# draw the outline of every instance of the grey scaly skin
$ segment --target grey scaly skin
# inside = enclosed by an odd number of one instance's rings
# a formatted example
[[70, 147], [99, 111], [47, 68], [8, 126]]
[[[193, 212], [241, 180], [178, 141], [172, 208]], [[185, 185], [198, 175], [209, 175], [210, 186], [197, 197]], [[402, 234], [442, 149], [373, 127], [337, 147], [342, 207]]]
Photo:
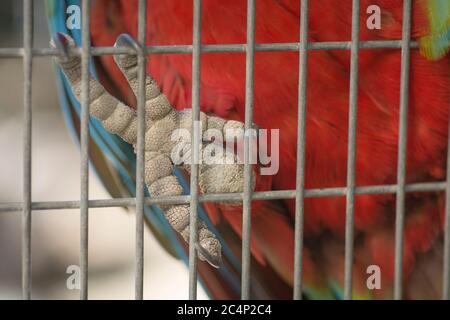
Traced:
[[[181, 195], [183, 190], [177, 179], [173, 174], [174, 165], [171, 155], [175, 147], [182, 145], [179, 140], [173, 139], [172, 134], [176, 129], [186, 129], [191, 132], [191, 110], [187, 109], [179, 111], [173, 108], [165, 95], [161, 93], [157, 83], [151, 76], [147, 76], [145, 82], [146, 101], [145, 106], [146, 119], [145, 148], [145, 182], [152, 196], [174, 196]], [[118, 100], [107, 92], [99, 82], [90, 77], [89, 83], [90, 97], [89, 113], [99, 119], [106, 130], [117, 135], [135, 147], [137, 140], [137, 118], [136, 111]], [[199, 185], [202, 193], [239, 193], [243, 191], [243, 164], [237, 163], [236, 156], [222, 146], [224, 152], [217, 159], [234, 159], [233, 163], [223, 162], [216, 164], [199, 164]], [[52, 46], [58, 48], [61, 53], [55, 60], [62, 68], [71, 85], [74, 94], [79, 101], [81, 94], [81, 58], [75, 55], [69, 56], [68, 52], [75, 47], [74, 40], [67, 35], [59, 33], [51, 42]], [[221, 263], [221, 244], [204, 223], [200, 221], [198, 227], [198, 246], [200, 259], [208, 261], [211, 265], [218, 267]], [[189, 220], [190, 210], [189, 205], [159, 205], [173, 228], [182, 235], [185, 241], [189, 242]], [[206, 147], [212, 143], [204, 133], [209, 129], [215, 129], [222, 133], [226, 140], [228, 130], [243, 130], [244, 126], [241, 122], [231, 120], [227, 121], [218, 117], [211, 116], [201, 113], [200, 118], [202, 125], [202, 150], [207, 151]], [[127, 79], [129, 84], [136, 96], [138, 91], [137, 68], [137, 57], [133, 55], [114, 55], [115, 61]], [[136, 43], [129, 35], [120, 35], [117, 39], [115, 47], [135, 47]], [[185, 170], [189, 171], [190, 166], [186, 161], [180, 165]], [[183, 152], [190, 152], [190, 142], [183, 147]]]

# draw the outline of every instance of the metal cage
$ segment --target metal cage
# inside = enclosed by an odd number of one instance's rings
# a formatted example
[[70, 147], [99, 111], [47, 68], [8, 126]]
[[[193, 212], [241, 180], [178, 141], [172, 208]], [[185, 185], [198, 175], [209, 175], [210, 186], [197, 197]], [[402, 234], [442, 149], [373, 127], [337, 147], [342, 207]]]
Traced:
[[[450, 299], [450, 179], [440, 182], [405, 184], [405, 178], [410, 50], [418, 47], [417, 43], [411, 40], [411, 0], [403, 0], [403, 25], [402, 40], [384, 41], [359, 41], [360, 7], [359, 0], [352, 0], [352, 29], [350, 42], [307, 42], [308, 26], [308, 0], [301, 0], [300, 33], [300, 43], [255, 44], [255, 10], [256, 0], [247, 0], [247, 40], [246, 44], [214, 45], [201, 45], [201, 0], [194, 0], [193, 45], [145, 46], [146, 20], [146, 0], [139, 0], [138, 41], [140, 48], [135, 51], [123, 48], [105, 47], [90, 47], [90, 0], [82, 0], [82, 46], [76, 53], [82, 56], [81, 162], [80, 166], [81, 184], [80, 201], [63, 201], [33, 202], [31, 191], [31, 161], [32, 87], [31, 83], [33, 56], [57, 56], [57, 49], [33, 49], [33, 0], [24, 0], [23, 48], [0, 48], [0, 58], [22, 58], [24, 67], [23, 170], [23, 200], [19, 203], [0, 203], [0, 211], [22, 211], [22, 294], [24, 299], [31, 299], [31, 233], [32, 211], [59, 209], [80, 209], [80, 229], [81, 238], [80, 251], [81, 283], [80, 299], [88, 299], [88, 226], [89, 208], [108, 207], [125, 207], [136, 206], [135, 299], [143, 299], [143, 258], [144, 204], [190, 204], [191, 213], [196, 213], [200, 202], [232, 200], [243, 201], [243, 223], [241, 299], [250, 299], [250, 261], [251, 199], [295, 199], [295, 244], [294, 299], [302, 299], [302, 262], [304, 198], [330, 196], [346, 196], [345, 268], [344, 299], [352, 299], [352, 276], [354, 213], [354, 197], [360, 194], [396, 194], [395, 247], [395, 270], [394, 299], [402, 299], [402, 266], [405, 206], [405, 192], [446, 191], [443, 285], [443, 299]], [[149, 54], [178, 53], [192, 55], [192, 96], [193, 122], [199, 119], [199, 111], [201, 54], [216, 52], [246, 52], [245, 129], [251, 128], [253, 115], [253, 80], [254, 56], [256, 51], [290, 51], [299, 52], [299, 68], [298, 131], [296, 175], [296, 190], [252, 192], [250, 179], [251, 167], [247, 158], [244, 167], [244, 193], [199, 195], [198, 190], [198, 165], [191, 163], [190, 195], [182, 196], [144, 198], [144, 168], [145, 56]], [[88, 167], [89, 113], [88, 62], [91, 56], [118, 54], [137, 54], [139, 70], [137, 166], [136, 198], [114, 199], [88, 199]], [[349, 104], [347, 186], [342, 188], [305, 189], [305, 141], [306, 85], [308, 50], [350, 50], [351, 58]], [[382, 48], [401, 49], [400, 111], [397, 174], [397, 184], [355, 187], [355, 164], [358, 72], [358, 53], [360, 48], [369, 49]], [[197, 298], [196, 227], [190, 229], [189, 254], [189, 299]], [[191, 214], [190, 225], [196, 226], [197, 214]], [[244, 145], [247, 157], [250, 144], [247, 136]], [[194, 157], [199, 153], [199, 145], [194, 142]], [[198, 131], [192, 130], [193, 140], [198, 141]], [[447, 168], [450, 167], [450, 151], [447, 156]]]

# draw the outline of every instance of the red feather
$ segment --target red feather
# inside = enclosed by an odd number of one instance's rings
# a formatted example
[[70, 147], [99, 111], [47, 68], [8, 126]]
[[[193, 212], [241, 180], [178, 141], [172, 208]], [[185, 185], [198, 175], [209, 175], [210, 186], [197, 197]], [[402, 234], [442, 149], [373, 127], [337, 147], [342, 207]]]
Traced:
[[[349, 71], [350, 67], [349, 51], [309, 51], [307, 93], [306, 188], [346, 187], [348, 119]], [[361, 50], [359, 67], [356, 179], [357, 186], [396, 184], [399, 111], [400, 65], [401, 61], [400, 50]], [[449, 55], [438, 61], [429, 61], [412, 49], [409, 101], [407, 160], [407, 183], [444, 180], [449, 110]], [[258, 52], [255, 56], [254, 121], [261, 128], [280, 129], [280, 170], [275, 176], [258, 176], [258, 190], [295, 189], [298, 80], [298, 54], [294, 52]], [[305, 200], [305, 231], [304, 266], [305, 286], [325, 285], [328, 280], [342, 285], [341, 263], [343, 256], [343, 236], [345, 221], [345, 197], [328, 197]], [[365, 268], [370, 264], [379, 264], [386, 277], [382, 292], [373, 296], [390, 296], [393, 280], [395, 195], [356, 195], [355, 220], [355, 291], [365, 294]], [[266, 201], [255, 202], [252, 211], [252, 254], [260, 266], [269, 265], [278, 276], [291, 286], [293, 277], [293, 234], [294, 200], [284, 200], [277, 203]], [[215, 53], [203, 55], [201, 63], [201, 109], [229, 119], [244, 120], [245, 92], [245, 53]], [[416, 259], [442, 241], [442, 194], [422, 193], [407, 196], [407, 211], [405, 229], [405, 284], [411, 278], [420, 281], [413, 275]], [[153, 0], [148, 3], [148, 23], [147, 42], [151, 45], [192, 44], [192, 1]], [[246, 42], [246, 3], [240, 0], [204, 0], [202, 15], [202, 44], [233, 44]], [[256, 7], [256, 43], [299, 42], [299, 1], [277, 0], [258, 0]], [[177, 108], [191, 108], [191, 56], [178, 54], [151, 55], [148, 70], [161, 86], [163, 91]], [[137, 1], [103, 1], [96, 1], [93, 9], [92, 40], [96, 46], [112, 45], [119, 33], [126, 32], [135, 36], [137, 31]], [[351, 0], [339, 1], [339, 5], [331, 7], [329, 0], [310, 0], [309, 41], [350, 41], [351, 19]], [[361, 40], [401, 39], [402, 7], [400, 0], [362, 0], [361, 5]], [[241, 207], [209, 206], [209, 211], [214, 213], [214, 220], [228, 223], [237, 235], [241, 234]], [[101, 62], [125, 99], [134, 103], [125, 81], [110, 57], [102, 57]], [[382, 10], [382, 30], [368, 30], [365, 26], [365, 8], [370, 4], [379, 4]], [[422, 36], [426, 31], [427, 21], [420, 1], [414, 1], [412, 36]], [[338, 250], [326, 249], [326, 243], [335, 242]], [[227, 296], [216, 290], [215, 297]]]

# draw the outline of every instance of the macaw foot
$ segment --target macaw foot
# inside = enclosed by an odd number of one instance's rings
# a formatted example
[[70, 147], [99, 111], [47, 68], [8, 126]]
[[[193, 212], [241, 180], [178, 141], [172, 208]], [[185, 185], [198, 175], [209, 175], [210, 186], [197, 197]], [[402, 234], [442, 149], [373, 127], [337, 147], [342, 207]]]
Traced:
[[[145, 82], [145, 120], [146, 124], [145, 137], [145, 182], [152, 196], [176, 196], [182, 194], [183, 189], [173, 172], [173, 166], [178, 165], [189, 172], [190, 156], [191, 109], [178, 111], [173, 108], [165, 95], [161, 93], [157, 84], [151, 76], [147, 76]], [[200, 117], [201, 143], [202, 156], [214, 155], [213, 162], [199, 164], [199, 185], [202, 193], [234, 193], [243, 191], [243, 164], [238, 162], [234, 153], [223, 147], [227, 137], [236, 138], [230, 132], [243, 131], [243, 123], [236, 121], [229, 121], [202, 113]], [[135, 147], [137, 140], [137, 118], [136, 111], [118, 100], [107, 92], [99, 82], [90, 76], [89, 82], [90, 98], [89, 113], [99, 119], [106, 130], [117, 135]], [[80, 101], [81, 93], [81, 57], [69, 55], [69, 49], [76, 47], [73, 38], [59, 32], [51, 42], [52, 47], [58, 48], [62, 55], [54, 59], [62, 68], [71, 85], [74, 94]], [[221, 265], [221, 247], [220, 242], [201, 220], [198, 225], [198, 241], [196, 245], [200, 259], [205, 260], [215, 267]], [[185, 241], [189, 241], [189, 221], [190, 209], [189, 205], [160, 205], [172, 227], [181, 234]], [[114, 55], [115, 61], [127, 79], [129, 84], [136, 96], [138, 90], [137, 69], [137, 57], [133, 55]], [[123, 34], [118, 37], [115, 47], [137, 47], [135, 41], [128, 35]], [[213, 141], [210, 131], [221, 133], [225, 141]]]

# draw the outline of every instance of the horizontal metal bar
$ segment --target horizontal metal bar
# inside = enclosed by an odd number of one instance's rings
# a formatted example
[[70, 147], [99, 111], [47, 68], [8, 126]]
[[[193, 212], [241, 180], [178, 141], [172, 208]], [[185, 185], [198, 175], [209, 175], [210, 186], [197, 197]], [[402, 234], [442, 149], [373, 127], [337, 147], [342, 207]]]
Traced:
[[[102, 199], [88, 200], [89, 208], [126, 207], [133, 207], [137, 204], [135, 198], [118, 198], [114, 199]], [[80, 201], [47, 201], [33, 202], [31, 208], [36, 211], [45, 210], [79, 209], [80, 205]], [[252, 193], [252, 200], [269, 200], [294, 199], [296, 195], [296, 189], [292, 190], [266, 191]], [[343, 187], [338, 187], [334, 188], [327, 188], [305, 189], [305, 198], [313, 198], [343, 196], [347, 195], [347, 188]], [[440, 192], [446, 190], [446, 181], [442, 182], [430, 182], [409, 184], [405, 186], [405, 192]], [[361, 195], [390, 194], [395, 194], [397, 190], [397, 184], [390, 185], [355, 187], [355, 194]], [[159, 204], [189, 204], [190, 200], [190, 195], [183, 195], [181, 196], [172, 196], [145, 198], [146, 205]], [[199, 195], [199, 202], [242, 201], [243, 193], [224, 193], [220, 194], [213, 194]], [[6, 202], [0, 204], [0, 212], [21, 211], [23, 206], [21, 202]]]
[[[148, 46], [144, 49], [146, 54], [189, 54], [193, 52], [192, 45], [160, 45], [158, 46]], [[301, 43], [282, 43], [260, 44], [255, 44], [255, 51], [260, 52], [287, 51], [298, 52]], [[202, 53], [246, 52], [246, 44], [221, 44], [219, 45], [202, 45], [201, 49]], [[401, 49], [401, 40], [381, 40], [379, 41], [362, 41], [358, 44], [360, 49]], [[341, 42], [310, 42], [307, 46], [307, 50], [350, 50], [351, 42], [347, 41]], [[91, 47], [91, 55], [94, 56], [120, 54], [135, 54], [134, 49], [111, 47]], [[20, 58], [24, 56], [24, 48], [0, 48], [0, 58]], [[57, 49], [49, 48], [33, 48], [32, 55], [36, 57], [43, 56], [54, 56], [58, 55]], [[81, 55], [81, 49], [70, 50], [69, 54], [74, 55]], [[412, 40], [409, 48], [418, 48], [418, 43]]]

